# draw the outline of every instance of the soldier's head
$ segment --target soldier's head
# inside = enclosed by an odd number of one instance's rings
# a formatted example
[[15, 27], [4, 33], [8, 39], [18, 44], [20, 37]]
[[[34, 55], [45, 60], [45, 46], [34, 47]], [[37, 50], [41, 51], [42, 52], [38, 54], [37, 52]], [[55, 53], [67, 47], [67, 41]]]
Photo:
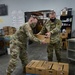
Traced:
[[56, 18], [56, 14], [54, 10], [51, 10], [49, 14], [49, 17], [52, 22], [54, 22]]
[[34, 28], [36, 25], [38, 21], [38, 17], [34, 16], [31, 16], [29, 20], [30, 21], [28, 21], [32, 28]]

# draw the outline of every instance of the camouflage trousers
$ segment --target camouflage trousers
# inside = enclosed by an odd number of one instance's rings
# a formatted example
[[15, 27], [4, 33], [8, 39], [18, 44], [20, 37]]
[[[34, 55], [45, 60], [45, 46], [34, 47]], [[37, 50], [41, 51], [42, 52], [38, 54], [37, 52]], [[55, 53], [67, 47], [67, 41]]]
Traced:
[[55, 44], [50, 43], [47, 48], [48, 57], [48, 61], [52, 61], [53, 59], [53, 50], [55, 50], [56, 58], [57, 56], [57, 61], [60, 62], [61, 60], [61, 51], [60, 42], [56, 43], [53, 43]]
[[11, 54], [10, 55], [10, 59], [7, 70], [6, 71], [6, 72], [11, 73], [15, 70], [17, 63], [19, 57], [21, 60], [22, 66], [25, 67], [26, 66], [28, 62], [26, 50], [26, 46], [20, 47], [21, 46], [14, 43], [11, 43], [10, 46], [10, 50]]

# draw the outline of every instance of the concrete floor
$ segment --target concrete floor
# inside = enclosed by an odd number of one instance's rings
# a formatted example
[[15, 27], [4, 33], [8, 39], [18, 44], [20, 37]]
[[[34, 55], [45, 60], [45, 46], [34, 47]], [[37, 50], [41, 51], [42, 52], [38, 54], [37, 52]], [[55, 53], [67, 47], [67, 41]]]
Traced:
[[[39, 60], [47, 60], [47, 52], [46, 51], [47, 45], [39, 45], [38, 43], [34, 43], [30, 45], [29, 44], [28, 51], [27, 49], [29, 61], [34, 60], [32, 59], [36, 60], [34, 59]], [[7, 68], [10, 57], [10, 55], [6, 55], [8, 54], [0, 56], [0, 75], [6, 75], [6, 68]], [[22, 66], [20, 60], [19, 60], [17, 64], [17, 66], [15, 70], [12, 74], [13, 75], [26, 75], [22, 73]], [[75, 63], [74, 65], [75, 62], [71, 62], [69, 63], [70, 65], [70, 74], [68, 75], [75, 75]], [[62, 57], [62, 62], [68, 62], [67, 58], [67, 54], [66, 50], [62, 50], [62, 55], [61, 59]], [[53, 61], [56, 61], [55, 54], [54, 55]]]

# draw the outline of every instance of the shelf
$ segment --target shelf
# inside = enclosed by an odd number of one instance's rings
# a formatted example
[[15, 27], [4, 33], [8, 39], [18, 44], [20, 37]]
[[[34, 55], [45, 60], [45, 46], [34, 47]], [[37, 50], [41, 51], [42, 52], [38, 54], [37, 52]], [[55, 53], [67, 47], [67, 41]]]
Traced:
[[68, 58], [74, 59], [75, 61], [75, 52], [69, 51], [68, 52]]
[[75, 59], [68, 57], [68, 59], [75, 61]]
[[68, 51], [70, 51], [75, 52], [75, 50], [71, 49], [68, 49]]
[[64, 23], [73, 23], [71, 22], [61, 22]]
[[70, 26], [61, 26], [64, 27], [72, 27]]
[[[72, 27], [73, 19], [73, 15], [68, 15], [62, 16], [61, 14], [60, 19], [62, 22], [61, 32], [63, 29], [69, 30], [66, 28], [69, 27], [71, 32], [70, 33], [72, 32]], [[71, 33], [70, 36], [68, 32], [68, 38], [66, 39], [71, 38]]]
[[68, 42], [68, 50], [67, 48], [68, 55], [68, 59], [73, 60], [71, 61], [75, 61], [75, 38], [71, 39], [69, 39]]
[[72, 15], [68, 15], [64, 16], [60, 16], [60, 18], [72, 18], [74, 16]]
[[75, 43], [75, 38], [72, 38], [68, 40], [68, 42], [72, 42]]

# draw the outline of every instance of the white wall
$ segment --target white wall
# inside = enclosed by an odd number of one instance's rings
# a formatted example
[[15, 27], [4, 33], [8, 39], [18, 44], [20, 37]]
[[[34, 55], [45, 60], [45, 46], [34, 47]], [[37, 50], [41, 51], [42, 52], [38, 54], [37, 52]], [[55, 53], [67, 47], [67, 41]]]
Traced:
[[[4, 17], [0, 16], [0, 18], [4, 20], [4, 22], [2, 23], [0, 23], [0, 28], [4, 27], [2, 26], [10, 25], [11, 27], [12, 23], [12, 19], [11, 15], [12, 11], [16, 10], [17, 11], [22, 10], [23, 12], [30, 11], [42, 10], [46, 10], [53, 9], [56, 11], [57, 15], [60, 15], [61, 8], [62, 9], [65, 7], [73, 8], [73, 12], [74, 18], [75, 20], [75, 0], [0, 0], [0, 4], [4, 4], [8, 5], [8, 16], [2, 16]], [[73, 20], [73, 25], [72, 30], [74, 30], [75, 28], [75, 23]], [[22, 15], [23, 19], [23, 23], [24, 21], [24, 14]]]

